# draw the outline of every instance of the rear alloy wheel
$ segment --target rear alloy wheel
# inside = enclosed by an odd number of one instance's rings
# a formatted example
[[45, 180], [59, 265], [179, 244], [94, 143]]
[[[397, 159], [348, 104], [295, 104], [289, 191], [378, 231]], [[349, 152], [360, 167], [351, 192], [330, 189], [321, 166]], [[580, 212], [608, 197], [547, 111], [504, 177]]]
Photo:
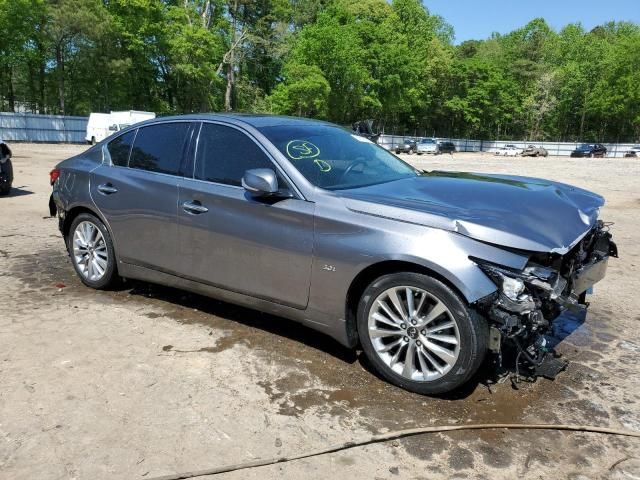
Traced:
[[98, 289], [103, 289], [112, 285], [117, 278], [117, 274], [115, 266], [115, 257], [112, 242], [108, 231], [102, 222], [93, 215], [83, 213], [77, 216], [71, 226], [67, 240], [67, 247], [77, 274], [85, 285]]
[[436, 394], [448, 392], [462, 385], [473, 375], [481, 363], [487, 350], [487, 326], [485, 321], [467, 306], [463, 300], [445, 284], [428, 276], [414, 273], [398, 273], [381, 277], [372, 283], [363, 294], [358, 311], [358, 331], [363, 351], [377, 372], [388, 381], [407, 390], [422, 394]]

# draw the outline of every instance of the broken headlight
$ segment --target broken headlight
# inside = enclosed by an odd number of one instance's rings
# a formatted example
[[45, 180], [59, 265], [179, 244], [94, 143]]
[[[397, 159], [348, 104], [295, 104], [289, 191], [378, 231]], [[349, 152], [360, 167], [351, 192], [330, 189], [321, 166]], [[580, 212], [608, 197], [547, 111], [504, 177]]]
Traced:
[[518, 301], [525, 288], [525, 284], [518, 273], [489, 264], [479, 263], [480, 268], [493, 280], [507, 298], [513, 301]]

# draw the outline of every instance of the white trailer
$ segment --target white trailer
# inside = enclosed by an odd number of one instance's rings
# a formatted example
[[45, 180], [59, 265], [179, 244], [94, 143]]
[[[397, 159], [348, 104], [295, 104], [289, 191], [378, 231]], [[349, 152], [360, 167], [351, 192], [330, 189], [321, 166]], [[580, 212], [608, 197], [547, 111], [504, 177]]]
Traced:
[[155, 118], [155, 113], [149, 112], [131, 110], [129, 111], [113, 111], [109, 113], [91, 113], [87, 124], [86, 141], [90, 144], [94, 144], [103, 140], [110, 135], [136, 123]]

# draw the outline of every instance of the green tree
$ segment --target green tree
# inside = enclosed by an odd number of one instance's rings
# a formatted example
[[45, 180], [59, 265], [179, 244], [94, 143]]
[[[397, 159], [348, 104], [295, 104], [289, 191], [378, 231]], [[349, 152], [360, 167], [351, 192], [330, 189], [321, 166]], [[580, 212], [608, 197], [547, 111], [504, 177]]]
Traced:
[[284, 70], [284, 82], [277, 86], [267, 100], [272, 113], [281, 114], [288, 114], [320, 118], [325, 118], [327, 114], [328, 99], [331, 88], [319, 67], [312, 65], [304, 65], [292, 63], [286, 66]]

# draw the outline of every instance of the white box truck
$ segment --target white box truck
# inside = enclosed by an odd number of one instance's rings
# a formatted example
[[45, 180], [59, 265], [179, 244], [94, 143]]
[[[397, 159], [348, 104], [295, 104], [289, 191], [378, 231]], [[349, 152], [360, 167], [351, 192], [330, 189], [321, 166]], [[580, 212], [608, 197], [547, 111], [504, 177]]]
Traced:
[[149, 112], [131, 110], [129, 111], [113, 111], [109, 113], [91, 113], [87, 124], [86, 139], [87, 143], [94, 144], [103, 140], [110, 135], [131, 125], [142, 121], [152, 119], [156, 117], [155, 113]]

